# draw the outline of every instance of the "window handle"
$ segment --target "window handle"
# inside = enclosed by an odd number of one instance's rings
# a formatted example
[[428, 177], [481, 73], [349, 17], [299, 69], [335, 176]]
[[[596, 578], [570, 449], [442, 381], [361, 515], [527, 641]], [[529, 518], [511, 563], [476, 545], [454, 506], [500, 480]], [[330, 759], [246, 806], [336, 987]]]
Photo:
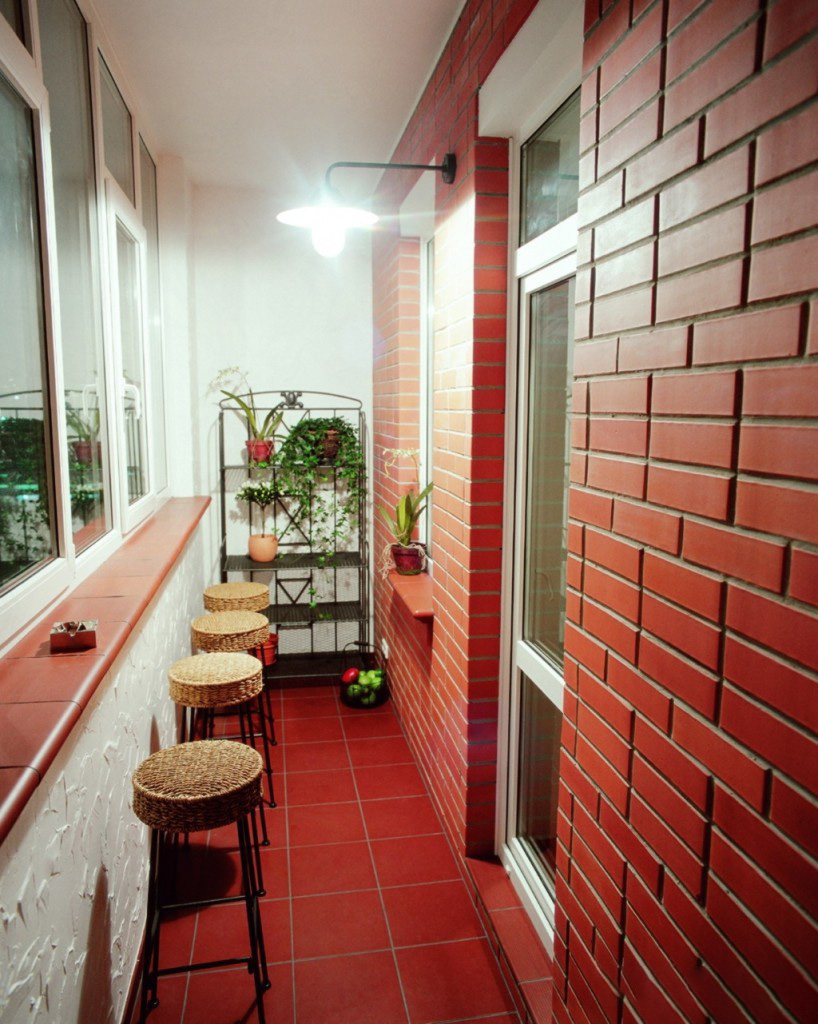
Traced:
[[[90, 414], [93, 409], [99, 409], [98, 390], [96, 383], [84, 386], [82, 390], [82, 407], [84, 422], [90, 422]], [[93, 407], [88, 399], [93, 395], [95, 399]]]
[[134, 416], [138, 421], [142, 416], [142, 406], [141, 393], [138, 386], [123, 379], [122, 384], [122, 394], [124, 398], [131, 396], [134, 402]]

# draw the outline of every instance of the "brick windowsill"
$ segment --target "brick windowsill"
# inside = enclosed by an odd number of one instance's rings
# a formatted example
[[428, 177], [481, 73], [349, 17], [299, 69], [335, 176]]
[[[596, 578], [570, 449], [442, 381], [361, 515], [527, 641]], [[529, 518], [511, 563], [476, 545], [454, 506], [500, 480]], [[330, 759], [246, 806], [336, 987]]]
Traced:
[[[143, 614], [176, 562], [207, 509], [210, 498], [171, 498], [144, 524], [138, 528], [108, 560], [55, 607], [48, 620], [38, 623], [0, 661], [0, 843], [4, 840]], [[49, 643], [50, 622], [92, 618], [98, 620], [97, 647], [86, 651], [51, 655]]]
[[516, 999], [518, 1011], [524, 1024], [550, 1024], [551, 1019], [553, 976], [552, 953], [543, 946], [516, 894], [504, 868], [496, 857], [484, 859], [465, 857], [465, 866], [473, 888], [474, 899], [490, 939], [498, 955], [500, 966]]
[[434, 617], [433, 592], [433, 582], [428, 573], [423, 572], [418, 575], [410, 576], [400, 575], [394, 570], [389, 572], [389, 579], [396, 595], [413, 617], [422, 620], [431, 621]]

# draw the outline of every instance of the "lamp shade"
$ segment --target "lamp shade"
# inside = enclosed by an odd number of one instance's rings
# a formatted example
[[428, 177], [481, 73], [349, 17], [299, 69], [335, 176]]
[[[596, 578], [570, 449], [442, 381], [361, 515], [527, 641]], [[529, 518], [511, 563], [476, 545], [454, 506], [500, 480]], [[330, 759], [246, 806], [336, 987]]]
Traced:
[[278, 213], [277, 220], [282, 223], [310, 229], [314, 248], [322, 255], [329, 257], [337, 255], [344, 249], [346, 229], [368, 227], [377, 222], [378, 217], [370, 211], [345, 205], [336, 188], [324, 187], [312, 205], [296, 208]]

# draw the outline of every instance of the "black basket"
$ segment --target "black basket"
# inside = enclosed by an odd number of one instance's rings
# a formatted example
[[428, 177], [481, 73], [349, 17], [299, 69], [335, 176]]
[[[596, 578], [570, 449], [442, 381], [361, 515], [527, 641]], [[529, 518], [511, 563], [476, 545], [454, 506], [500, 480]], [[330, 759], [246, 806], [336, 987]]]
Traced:
[[[343, 671], [352, 668], [357, 668], [361, 671], [369, 671], [373, 669], [380, 669], [383, 673], [383, 682], [379, 689], [352, 696], [348, 693], [348, 684], [340, 682], [340, 698], [342, 703], [348, 707], [363, 710], [371, 710], [381, 706], [389, 699], [388, 682], [386, 669], [380, 662], [378, 652], [375, 646], [361, 641], [353, 641], [345, 646], [343, 650]], [[374, 695], [374, 699], [369, 703], [365, 703], [363, 698], [368, 695]]]

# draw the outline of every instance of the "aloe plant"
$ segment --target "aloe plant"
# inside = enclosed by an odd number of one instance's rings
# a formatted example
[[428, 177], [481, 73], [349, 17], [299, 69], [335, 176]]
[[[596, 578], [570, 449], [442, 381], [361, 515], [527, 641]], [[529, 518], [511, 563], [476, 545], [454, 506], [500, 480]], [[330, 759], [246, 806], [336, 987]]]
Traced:
[[415, 527], [426, 506], [422, 503], [434, 487], [431, 482], [418, 494], [411, 490], [402, 496], [395, 507], [394, 515], [390, 514], [383, 506], [379, 506], [379, 510], [385, 521], [397, 544], [406, 547], [411, 545]]

